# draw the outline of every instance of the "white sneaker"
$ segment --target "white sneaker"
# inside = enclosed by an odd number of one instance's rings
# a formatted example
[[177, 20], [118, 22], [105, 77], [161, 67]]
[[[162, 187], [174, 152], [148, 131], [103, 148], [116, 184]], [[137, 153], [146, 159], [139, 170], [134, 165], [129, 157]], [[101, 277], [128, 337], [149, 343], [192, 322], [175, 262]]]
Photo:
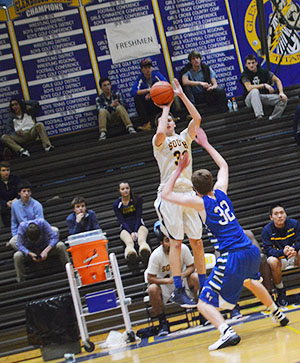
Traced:
[[107, 136], [106, 138], [106, 132], [102, 131], [100, 134], [98, 141], [102, 141], [106, 140]]
[[225, 330], [224, 334], [221, 335], [217, 342], [216, 342], [208, 347], [208, 350], [212, 351], [213, 350], [221, 349], [226, 347], [231, 346], [237, 345], [240, 341], [241, 339], [231, 327], [229, 327]]
[[133, 126], [129, 126], [128, 129], [129, 134], [136, 134], [136, 132]]
[[53, 145], [50, 145], [46, 147], [43, 149], [47, 152], [52, 151], [55, 149]]
[[22, 148], [19, 150], [19, 153], [21, 157], [30, 157], [30, 155], [29, 151]]
[[286, 326], [289, 322], [289, 320], [284, 313], [277, 309], [276, 311], [272, 313], [272, 319], [273, 321], [278, 323], [282, 326]]

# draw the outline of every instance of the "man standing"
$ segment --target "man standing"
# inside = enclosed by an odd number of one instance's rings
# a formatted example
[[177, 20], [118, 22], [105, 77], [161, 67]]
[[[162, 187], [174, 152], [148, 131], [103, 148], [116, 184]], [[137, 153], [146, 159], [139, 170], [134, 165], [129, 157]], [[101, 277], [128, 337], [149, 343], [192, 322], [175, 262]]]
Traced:
[[17, 240], [17, 247], [18, 251], [14, 253], [14, 263], [18, 282], [24, 281], [26, 279], [24, 263], [26, 259], [31, 259], [35, 262], [38, 263], [46, 260], [49, 255], [57, 254], [58, 255], [63, 266], [70, 261], [65, 246], [63, 242], [58, 242], [58, 238], [56, 232], [55, 234], [47, 221], [43, 219], [35, 219], [33, 220], [25, 221], [21, 223], [18, 229]]
[[197, 103], [205, 102], [216, 107], [219, 112], [228, 112], [226, 94], [224, 89], [218, 87], [216, 78], [216, 74], [211, 67], [202, 62], [200, 53], [195, 51], [189, 52], [188, 58], [191, 67], [187, 72], [183, 74], [182, 78], [182, 82], [185, 91], [188, 97], [194, 105], [199, 104]]
[[34, 119], [38, 112], [39, 103], [33, 100], [29, 101], [21, 101], [17, 99], [12, 99], [10, 102], [10, 108], [11, 112], [6, 123], [6, 134], [2, 135], [3, 144], [7, 146], [23, 157], [29, 157], [30, 155], [29, 151], [20, 146], [36, 140], [37, 136], [40, 137], [43, 147], [46, 152], [54, 150], [54, 148], [49, 139], [43, 123], [39, 122], [35, 124]]
[[[171, 104], [162, 106], [162, 113], [158, 120], [158, 124], [156, 132], [152, 140], [153, 152], [158, 164], [160, 172], [160, 184], [154, 205], [159, 218], [161, 222], [161, 230], [170, 240], [170, 252], [169, 256], [171, 269], [173, 277], [175, 289], [171, 297], [172, 301], [184, 307], [193, 307], [197, 304], [188, 297], [182, 284], [181, 269], [181, 262], [180, 258], [182, 241], [186, 232], [193, 251], [195, 265], [198, 274], [200, 289], [203, 285], [206, 277], [206, 271], [203, 244], [201, 239], [202, 235], [202, 226], [199, 216], [195, 210], [191, 208], [183, 208], [167, 201], [161, 199], [161, 193], [165, 184], [177, 168], [178, 162], [181, 156], [186, 153], [191, 157], [191, 144], [196, 135], [196, 130], [199, 126], [201, 121], [201, 117], [198, 111], [183, 92], [178, 80], [174, 78], [174, 92], [182, 101], [186, 107], [192, 118], [187, 128], [179, 134], [174, 133], [176, 125], [172, 116], [169, 112]], [[176, 185], [176, 193], [189, 196], [194, 195], [191, 179], [192, 171], [192, 164], [184, 172]]]
[[2, 221], [5, 227], [9, 227], [11, 224], [11, 207], [13, 202], [17, 199], [18, 195], [17, 191], [17, 187], [20, 182], [20, 178], [15, 175], [11, 174], [10, 169], [10, 163], [7, 161], [2, 161], [0, 164], [0, 193], [1, 209], [1, 213]]
[[100, 136], [99, 137], [99, 141], [106, 140], [107, 136], [107, 122], [116, 119], [120, 119], [124, 124], [129, 134], [135, 134], [136, 132], [130, 119], [126, 109], [126, 105], [122, 98], [120, 94], [112, 91], [111, 81], [107, 78], [101, 78], [99, 82], [100, 87], [102, 92], [96, 99], [96, 104], [98, 111], [98, 120]]
[[166, 79], [160, 72], [153, 70], [151, 58], [145, 58], [140, 63], [141, 73], [136, 80], [133, 85], [130, 93], [134, 98], [135, 107], [138, 114], [142, 121], [142, 126], [137, 127], [140, 130], [149, 131], [153, 125], [152, 124], [156, 114], [160, 112], [160, 110], [153, 102], [150, 97], [150, 90], [153, 84], [159, 81], [167, 81]]
[[[258, 63], [255, 55], [251, 54], [245, 58], [245, 69], [240, 78], [240, 82], [244, 88], [244, 93], [245, 103], [248, 108], [252, 107], [257, 120], [262, 119], [264, 115], [263, 105], [275, 106], [272, 113], [269, 117], [269, 120], [279, 118], [283, 113], [287, 104], [287, 96], [284, 94], [281, 80], [271, 72], [262, 68]], [[275, 91], [273, 87], [274, 83], [275, 83], [280, 94], [274, 94]]]
[[[159, 322], [159, 336], [167, 335], [169, 332], [169, 325], [165, 315], [165, 305], [169, 300], [174, 289], [174, 283], [170, 266], [169, 256], [170, 246], [170, 240], [160, 230], [160, 226], [157, 229], [157, 238], [160, 244], [151, 254], [146, 272], [147, 280], [149, 284], [148, 288], [148, 292], [154, 316], [158, 318]], [[199, 289], [199, 284], [197, 275], [195, 272], [193, 257], [188, 247], [184, 244], [182, 244], [181, 259], [181, 265], [182, 271], [181, 276], [185, 284], [185, 286], [189, 288], [195, 298], [197, 297], [197, 293]]]
[[224, 320], [218, 309], [233, 309], [239, 298], [244, 284], [271, 312], [275, 320], [282, 326], [288, 325], [289, 320], [278, 308], [265, 288], [260, 282], [259, 268], [260, 264], [260, 250], [251, 243], [250, 239], [246, 236], [235, 215], [232, 203], [227, 194], [229, 174], [228, 164], [218, 152], [208, 141], [206, 135], [202, 129], [197, 129], [197, 142], [208, 152], [219, 168], [217, 176], [217, 182], [213, 186], [213, 176], [207, 169], [201, 169], [194, 172], [192, 178], [193, 186], [197, 195], [189, 196], [173, 191], [176, 182], [188, 166], [190, 161], [187, 153], [180, 157], [178, 167], [166, 183], [162, 193], [163, 199], [181, 206], [192, 208], [198, 212], [206, 228], [215, 236], [219, 245], [220, 255], [200, 294], [197, 307], [200, 313], [220, 331], [220, 338], [213, 344], [208, 347], [209, 350], [215, 350], [238, 344], [241, 339], [236, 333]]
[[284, 306], [288, 304], [284, 287], [282, 281], [282, 270], [285, 270], [287, 267], [292, 266], [300, 267], [300, 224], [297, 220], [288, 218], [284, 207], [278, 203], [271, 205], [269, 215], [271, 222], [263, 228], [262, 235], [263, 248], [267, 256], [267, 261], [270, 267], [272, 276], [278, 295], [277, 301], [279, 305]]

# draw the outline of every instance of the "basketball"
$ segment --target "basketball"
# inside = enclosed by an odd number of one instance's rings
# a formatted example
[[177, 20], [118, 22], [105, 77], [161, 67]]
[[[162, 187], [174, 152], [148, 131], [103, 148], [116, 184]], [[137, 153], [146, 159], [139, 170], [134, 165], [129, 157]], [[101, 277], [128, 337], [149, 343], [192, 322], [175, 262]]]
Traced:
[[169, 83], [165, 81], [159, 81], [152, 86], [150, 90], [150, 96], [153, 102], [158, 105], [165, 105], [170, 103], [174, 98], [174, 92], [173, 88], [170, 83]]

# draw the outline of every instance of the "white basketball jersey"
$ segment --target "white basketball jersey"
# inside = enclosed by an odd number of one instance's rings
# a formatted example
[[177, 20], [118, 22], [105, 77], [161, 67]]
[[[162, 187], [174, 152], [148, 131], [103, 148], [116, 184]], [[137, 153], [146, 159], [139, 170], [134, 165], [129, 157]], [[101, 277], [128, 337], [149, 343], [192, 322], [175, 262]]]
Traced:
[[173, 191], [191, 190], [192, 188], [191, 175], [192, 177], [192, 165], [191, 144], [193, 140], [190, 136], [186, 127], [180, 134], [176, 134], [172, 136], [167, 136], [163, 144], [158, 147], [155, 146], [155, 141], [156, 135], [154, 135], [152, 141], [154, 157], [156, 158], [159, 168], [161, 177], [160, 182], [159, 190], [161, 190], [169, 178], [172, 173], [176, 170], [178, 163], [179, 158], [183, 153], [188, 152], [190, 161], [190, 163], [186, 169], [182, 172], [180, 176], [177, 180]]
[[[172, 275], [171, 271], [170, 266], [169, 256], [164, 253], [162, 244], [155, 249], [150, 256], [147, 269], [147, 273], [155, 275], [159, 278], [171, 277]], [[188, 247], [184, 244], [182, 244], [181, 255], [181, 271], [183, 272], [186, 268], [188, 266], [194, 263], [194, 259]]]

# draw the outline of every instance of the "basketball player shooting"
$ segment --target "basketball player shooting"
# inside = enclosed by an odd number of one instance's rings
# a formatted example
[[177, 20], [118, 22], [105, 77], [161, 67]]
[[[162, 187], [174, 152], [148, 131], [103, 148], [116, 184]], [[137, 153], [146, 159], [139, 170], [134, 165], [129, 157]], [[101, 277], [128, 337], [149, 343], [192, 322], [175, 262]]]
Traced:
[[[198, 273], [200, 290], [206, 280], [206, 274], [204, 254], [202, 239], [202, 225], [198, 214], [193, 208], [183, 207], [161, 199], [161, 191], [168, 180], [175, 171], [182, 155], [186, 153], [191, 161], [191, 144], [196, 135], [196, 130], [199, 126], [201, 122], [201, 117], [198, 111], [183, 92], [178, 80], [174, 78], [174, 92], [182, 101], [186, 107], [192, 118], [187, 128], [183, 130], [179, 135], [175, 133], [175, 124], [173, 116], [169, 113], [172, 102], [166, 105], [157, 105], [162, 108], [162, 113], [157, 120], [157, 130], [152, 141], [154, 155], [157, 161], [160, 172], [160, 184], [158, 189], [157, 198], [154, 204], [156, 211], [161, 222], [161, 230], [170, 240], [170, 250], [169, 257], [171, 270], [175, 287], [171, 300], [183, 307], [194, 307], [198, 304], [186, 295], [182, 282], [181, 271], [181, 262], [180, 258], [182, 241], [186, 232], [193, 251], [194, 259], [194, 263]], [[192, 196], [196, 193], [193, 191], [191, 179], [192, 171], [191, 162], [176, 183], [174, 189], [175, 193], [185, 196]]]
[[194, 171], [192, 178], [193, 186], [196, 191], [197, 195], [191, 196], [180, 194], [175, 192], [176, 183], [189, 166], [189, 158], [187, 153], [179, 158], [178, 167], [167, 182], [162, 192], [162, 199], [183, 207], [192, 208], [199, 213], [204, 226], [218, 239], [220, 255], [200, 294], [197, 307], [200, 313], [218, 329], [221, 335], [215, 343], [209, 346], [209, 351], [239, 344], [240, 338], [236, 333], [225, 321], [217, 309], [233, 309], [239, 299], [243, 286], [249, 289], [271, 312], [274, 319], [282, 326], [288, 325], [289, 320], [278, 308], [265, 288], [259, 280], [260, 252], [258, 248], [252, 244], [250, 239], [246, 236], [235, 215], [232, 203], [227, 194], [229, 174], [229, 169], [227, 163], [214, 147], [208, 142], [205, 132], [198, 128], [196, 141], [208, 152], [219, 168], [216, 182], [214, 186], [212, 174], [206, 169]]

